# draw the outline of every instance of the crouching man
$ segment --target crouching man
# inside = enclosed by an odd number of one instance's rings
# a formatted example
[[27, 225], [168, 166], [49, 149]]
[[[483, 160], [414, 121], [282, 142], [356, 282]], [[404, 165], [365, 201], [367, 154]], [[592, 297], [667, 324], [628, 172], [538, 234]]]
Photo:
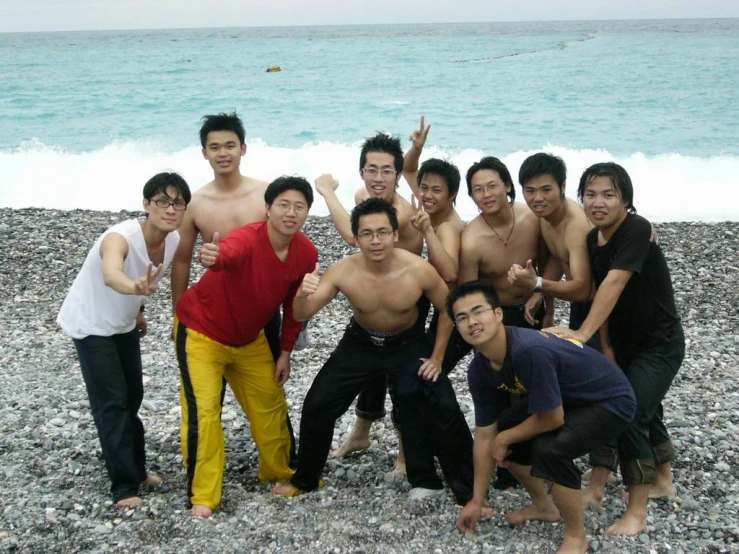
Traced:
[[[474, 491], [472, 500], [461, 510], [456, 524], [461, 531], [474, 530], [484, 504], [491, 477], [496, 464], [507, 467], [530, 495], [532, 503], [528, 508], [505, 515], [509, 524], [521, 524], [528, 520], [558, 521], [561, 514], [565, 525], [564, 539], [558, 554], [586, 553], [588, 545], [584, 530], [580, 474], [573, 460], [616, 437], [632, 420], [636, 411], [636, 403], [632, 387], [620, 369], [603, 355], [576, 341], [565, 340], [540, 331], [503, 326], [503, 310], [494, 287], [488, 282], [476, 281], [461, 285], [447, 296], [447, 309], [462, 335], [477, 351], [469, 367], [468, 378], [475, 409], [476, 428], [474, 442]], [[522, 409], [511, 409], [510, 394], [528, 395]], [[547, 485], [553, 483], [550, 498]]]

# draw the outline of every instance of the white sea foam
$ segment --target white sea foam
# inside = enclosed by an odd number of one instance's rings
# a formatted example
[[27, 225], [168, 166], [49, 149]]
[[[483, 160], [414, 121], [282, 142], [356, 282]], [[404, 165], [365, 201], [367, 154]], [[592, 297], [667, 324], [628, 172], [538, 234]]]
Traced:
[[[169, 153], [158, 144], [148, 141], [111, 143], [100, 150], [88, 152], [68, 152], [31, 141], [14, 150], [0, 152], [0, 206], [13, 208], [38, 207], [61, 209], [132, 210], [140, 208], [142, 184], [154, 173], [167, 170], [180, 172], [194, 190], [212, 178], [211, 169], [196, 146]], [[573, 150], [546, 144], [543, 149], [560, 156], [567, 162], [570, 179], [568, 195], [574, 197], [579, 175], [589, 164], [613, 159], [629, 171], [635, 186], [635, 204], [641, 214], [655, 221], [702, 221], [739, 220], [739, 156], [722, 156], [699, 158], [676, 154], [647, 156], [637, 153], [624, 157], [615, 157], [603, 150]], [[352, 207], [354, 191], [362, 184], [358, 174], [359, 143], [350, 145], [325, 142], [311, 143], [296, 149], [269, 145], [259, 140], [251, 140], [242, 167], [244, 173], [269, 180], [285, 173], [306, 176], [311, 182], [321, 173], [331, 172], [340, 182], [339, 195], [345, 206]], [[463, 218], [469, 220], [478, 212], [467, 195], [464, 177], [467, 168], [485, 154], [479, 150], [445, 151], [433, 147], [426, 149], [424, 157], [445, 157], [459, 166], [463, 178], [457, 207]], [[515, 181], [520, 164], [531, 152], [520, 151], [502, 156]], [[311, 213], [325, 216], [328, 210], [319, 195]], [[407, 196], [410, 190], [402, 180], [400, 192]]]

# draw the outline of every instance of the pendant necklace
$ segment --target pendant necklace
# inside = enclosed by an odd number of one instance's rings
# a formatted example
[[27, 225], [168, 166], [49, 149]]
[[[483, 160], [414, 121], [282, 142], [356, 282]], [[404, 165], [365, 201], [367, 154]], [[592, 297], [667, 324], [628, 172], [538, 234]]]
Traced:
[[499, 240], [504, 243], [504, 247], [507, 247], [507, 242], [510, 238], [512, 234], [515, 227], [515, 221], [516, 223], [515, 214], [515, 209], [512, 209], [512, 225], [507, 237], [504, 240], [500, 235], [490, 223], [484, 216], [484, 213], [483, 218]]

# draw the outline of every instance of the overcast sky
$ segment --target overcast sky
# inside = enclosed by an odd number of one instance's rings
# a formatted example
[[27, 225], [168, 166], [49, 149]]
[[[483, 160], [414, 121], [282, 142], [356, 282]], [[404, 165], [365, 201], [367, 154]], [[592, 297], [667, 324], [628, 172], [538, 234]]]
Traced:
[[295, 25], [496, 21], [621, 19], [739, 17], [739, 0], [564, 0], [267, 0], [0, 0], [0, 32], [199, 27], [225, 27]]

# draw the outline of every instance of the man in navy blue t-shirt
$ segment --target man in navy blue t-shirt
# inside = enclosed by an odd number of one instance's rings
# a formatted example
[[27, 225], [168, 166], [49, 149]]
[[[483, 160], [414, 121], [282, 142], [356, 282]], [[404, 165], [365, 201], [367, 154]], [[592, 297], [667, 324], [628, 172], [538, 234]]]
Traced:
[[[497, 294], [490, 282], [474, 281], [458, 287], [448, 295], [447, 308], [462, 337], [478, 351], [469, 367], [468, 380], [475, 407], [474, 482], [473, 498], [460, 512], [457, 523], [460, 530], [474, 530], [481, 513], [495, 465], [506, 466], [531, 496], [532, 506], [505, 515], [509, 524], [519, 524], [529, 520], [559, 521], [560, 513], [565, 522], [565, 533], [560, 552], [585, 553], [588, 547], [584, 526], [580, 474], [573, 460], [616, 438], [634, 417], [636, 404], [632, 388], [622, 371], [602, 354], [576, 341], [565, 340], [544, 332], [503, 326], [503, 311]], [[526, 412], [511, 408], [511, 394], [526, 395]], [[547, 481], [553, 483], [551, 498], [548, 493]]]

